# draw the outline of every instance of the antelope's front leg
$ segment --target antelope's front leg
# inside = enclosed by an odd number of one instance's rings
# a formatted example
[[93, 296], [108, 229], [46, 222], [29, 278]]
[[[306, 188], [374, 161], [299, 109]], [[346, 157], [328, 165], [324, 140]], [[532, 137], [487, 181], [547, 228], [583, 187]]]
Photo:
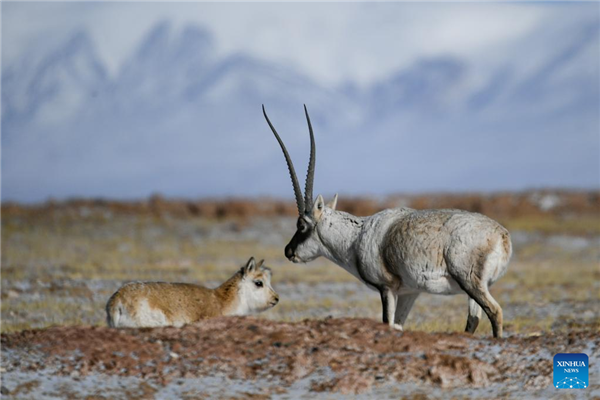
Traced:
[[390, 327], [395, 328], [394, 319], [396, 307], [396, 296], [394, 292], [388, 288], [380, 288], [380, 294], [382, 303], [383, 317], [383, 322], [389, 325]]
[[395, 329], [402, 330], [408, 315], [413, 306], [415, 301], [419, 295], [419, 293], [406, 293], [397, 296], [396, 302], [395, 323]]

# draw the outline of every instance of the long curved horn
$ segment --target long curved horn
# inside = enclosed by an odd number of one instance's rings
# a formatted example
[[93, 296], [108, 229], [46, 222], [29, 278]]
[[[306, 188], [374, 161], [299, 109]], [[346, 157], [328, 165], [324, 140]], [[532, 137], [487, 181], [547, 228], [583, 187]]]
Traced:
[[305, 207], [305, 203], [302, 197], [302, 194], [295, 171], [294, 167], [288, 152], [284, 144], [268, 117], [266, 113], [264, 105], [263, 104], [262, 109], [267, 122], [280, 145], [285, 157], [289, 172], [292, 182], [297, 205], [298, 211], [300, 216], [304, 215]]
[[313, 131], [309, 115], [305, 104], [304, 108], [309, 130], [311, 145], [310, 156], [306, 179], [305, 186], [305, 206], [308, 211], [312, 208], [313, 198], [313, 187], [315, 167], [316, 153], [316, 149]]

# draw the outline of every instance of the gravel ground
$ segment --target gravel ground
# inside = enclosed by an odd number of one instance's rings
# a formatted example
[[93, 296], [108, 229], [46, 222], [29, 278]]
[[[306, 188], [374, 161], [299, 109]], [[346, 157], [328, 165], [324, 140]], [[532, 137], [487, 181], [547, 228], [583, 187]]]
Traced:
[[2, 335], [2, 390], [6, 398], [161, 398], [311, 398], [327, 393], [328, 398], [341, 398], [350, 394], [365, 398], [550, 398], [566, 394], [552, 387], [552, 356], [560, 352], [586, 352], [590, 357], [590, 387], [584, 391], [572, 391], [573, 398], [591, 398], [600, 396], [600, 338], [595, 331], [499, 339], [474, 337], [463, 333], [398, 332], [370, 319], [326, 319], [287, 323], [247, 317], [213, 319], [181, 328], [135, 329], [114, 329], [103, 327], [57, 327]]

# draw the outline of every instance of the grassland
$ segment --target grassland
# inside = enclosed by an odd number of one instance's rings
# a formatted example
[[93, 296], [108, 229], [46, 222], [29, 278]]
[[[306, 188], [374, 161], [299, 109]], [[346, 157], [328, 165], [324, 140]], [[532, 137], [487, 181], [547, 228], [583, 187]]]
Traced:
[[[365, 317], [379, 319], [380, 311], [379, 295], [370, 291], [344, 270], [323, 259], [304, 265], [293, 265], [283, 258], [283, 247], [292, 234], [295, 225], [293, 217], [274, 215], [250, 217], [232, 215], [216, 216], [144, 212], [118, 212], [104, 204], [84, 204], [40, 210], [7, 210], [2, 217], [2, 266], [1, 270], [2, 332], [54, 325], [104, 324], [104, 305], [109, 296], [124, 282], [135, 280], [183, 281], [201, 283], [212, 287], [231, 276], [249, 256], [265, 258], [274, 271], [273, 283], [282, 300], [278, 306], [260, 317], [286, 321], [333, 316]], [[508, 272], [491, 290], [503, 307], [506, 332], [535, 334], [542, 331], [572, 329], [599, 329], [600, 279], [600, 214], [587, 210], [583, 213], [505, 215], [499, 219], [513, 232], [515, 255]], [[463, 330], [467, 306], [466, 296], [447, 297], [423, 295], [418, 300], [408, 320], [407, 329], [430, 331]], [[489, 335], [489, 322], [485, 318], [477, 334]]]

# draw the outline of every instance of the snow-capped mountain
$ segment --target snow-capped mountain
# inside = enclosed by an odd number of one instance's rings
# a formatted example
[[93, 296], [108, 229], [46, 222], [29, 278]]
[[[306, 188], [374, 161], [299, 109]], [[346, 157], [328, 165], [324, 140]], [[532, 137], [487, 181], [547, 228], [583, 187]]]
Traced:
[[597, 185], [595, 173], [584, 172], [598, 156], [596, 141], [599, 102], [597, 68], [580, 69], [590, 59], [590, 49], [598, 46], [598, 27], [585, 26], [564, 40], [536, 67], [521, 73], [518, 59], [487, 69], [451, 54], [424, 58], [367, 87], [354, 86], [326, 87], [294, 67], [242, 54], [219, 56], [211, 32], [192, 24], [179, 30], [166, 21], [154, 26], [115, 74], [110, 74], [85, 31], [77, 31], [60, 46], [2, 67], [2, 189], [4, 199], [41, 200], [48, 197], [85, 196], [141, 197], [157, 191], [176, 196], [288, 194], [289, 184], [281, 156], [263, 120], [260, 104], [264, 104], [295, 158], [299, 172], [304, 168], [308, 145], [302, 104], [307, 103], [320, 142], [317, 181], [332, 191], [386, 193], [405, 190], [518, 188], [533, 185]]
[[[95, 53], [93, 43], [85, 32], [77, 32], [60, 47], [50, 52], [36, 63], [28, 58], [21, 61], [18, 65], [8, 66], [3, 72], [2, 76], [3, 124], [40, 122], [44, 124], [51, 124], [60, 123], [72, 118], [82, 104], [108, 84], [107, 74], [104, 66]], [[10, 128], [5, 134], [12, 134]]]

